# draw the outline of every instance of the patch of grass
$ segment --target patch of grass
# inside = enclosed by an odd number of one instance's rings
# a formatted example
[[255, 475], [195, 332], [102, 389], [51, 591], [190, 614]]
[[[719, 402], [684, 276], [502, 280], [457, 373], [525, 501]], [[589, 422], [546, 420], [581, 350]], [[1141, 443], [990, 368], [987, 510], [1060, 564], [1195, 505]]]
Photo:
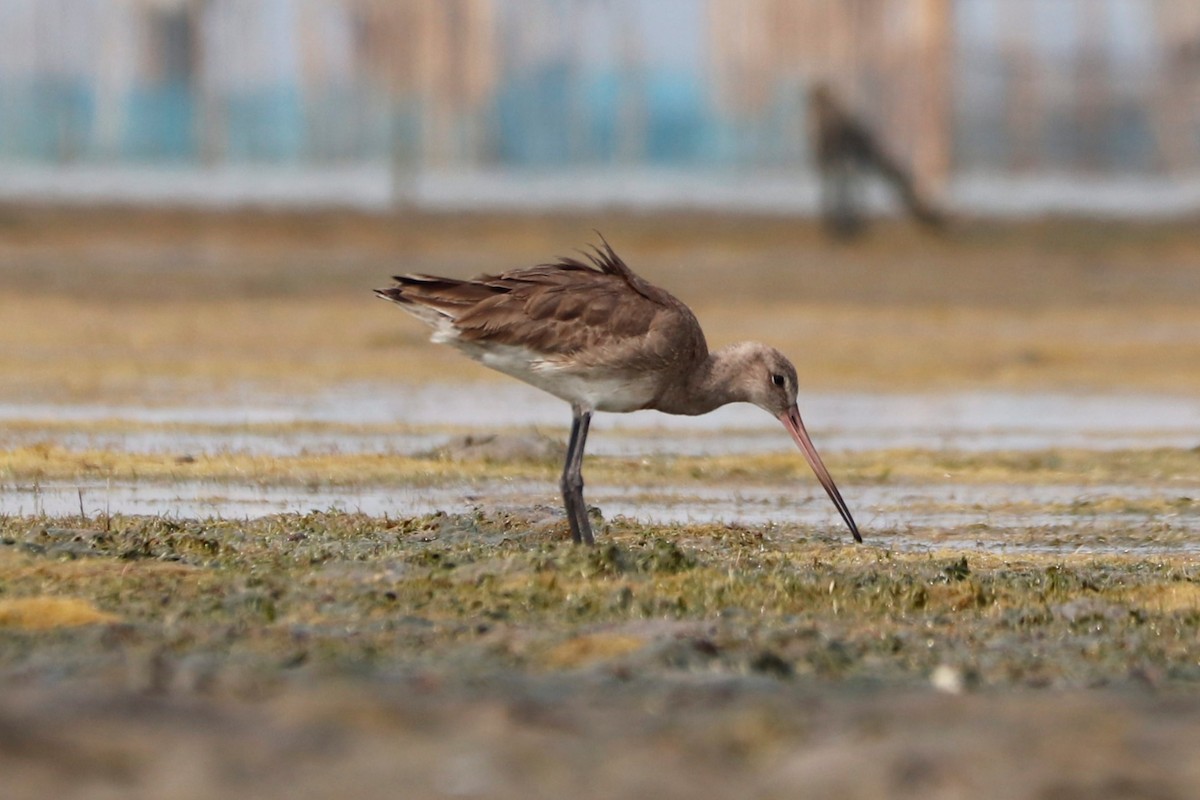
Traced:
[[[385, 453], [337, 452], [278, 456], [227, 452], [181, 457], [172, 453], [143, 453], [109, 449], [73, 449], [48, 440], [0, 450], [0, 479], [29, 482], [101, 479], [169, 481], [227, 481], [271, 485], [334, 486], [404, 484], [423, 485], [497, 477], [553, 481], [561, 468], [557, 458], [426, 457]], [[968, 453], [906, 449], [827, 454], [826, 460], [840, 483], [891, 483], [938, 484], [950, 480], [959, 483], [1015, 483], [1134, 484], [1167, 482], [1182, 489], [1200, 484], [1200, 451], [1179, 447], [1106, 451], [1059, 449]], [[811, 472], [798, 452], [717, 456], [654, 456], [634, 458], [590, 456], [585, 467], [589, 479], [611, 484], [649, 486], [706, 483], [744, 483], [767, 484], [807, 480]], [[1180, 493], [1179, 508], [1186, 508], [1192, 501]]]
[[[494, 467], [485, 459], [456, 461], [381, 453], [311, 454], [278, 457], [269, 455], [229, 452], [182, 457], [172, 453], [142, 453], [105, 449], [73, 450], [49, 442], [0, 451], [0, 477], [12, 480], [41, 480], [100, 479], [167, 481], [231, 481], [240, 483], [294, 485], [343, 485], [392, 483], [421, 484], [477, 478], [494, 473]], [[505, 464], [505, 474], [510, 477], [540, 477], [551, 474], [551, 465], [523, 462]]]
[[[280, 516], [251, 521], [114, 518], [106, 530], [72, 528], [79, 520], [4, 519], [0, 531], [0, 603], [65, 596], [120, 619], [140, 643], [180, 657], [253, 664], [268, 674], [298, 668], [382, 671], [423, 665], [458, 671], [601, 669], [618, 673], [702, 670], [908, 682], [922, 679], [941, 662], [966, 667], [985, 684], [1082, 685], [1124, 681], [1136, 671], [1151, 667], [1171, 681], [1200, 681], [1193, 643], [1200, 637], [1200, 572], [1191, 557], [1070, 556], [952, 551], [917, 553], [845, 546], [796, 527], [756, 529], [711, 525], [656, 528], [629, 523], [611, 524], [597, 548], [566, 544], [566, 530], [537, 530], [513, 515], [431, 516], [399, 520], [335, 513]], [[0, 631], [1, 669], [19, 669], [49, 649], [65, 670], [120, 657], [103, 639], [40, 639], [34, 632], [6, 629]]]
[[36, 596], [7, 599], [0, 599], [0, 628], [13, 628], [26, 631], [34, 631], [102, 624], [112, 624], [120, 621], [119, 617], [98, 610], [90, 604], [75, 598], [59, 596]]

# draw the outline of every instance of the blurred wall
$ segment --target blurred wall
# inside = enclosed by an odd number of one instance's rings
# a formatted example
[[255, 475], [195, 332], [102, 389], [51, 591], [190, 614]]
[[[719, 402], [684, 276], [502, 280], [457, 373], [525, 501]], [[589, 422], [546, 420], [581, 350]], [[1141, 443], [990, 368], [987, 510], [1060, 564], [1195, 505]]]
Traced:
[[1200, 3], [1195, 0], [654, 0], [48, 0], [0, 0], [0, 162], [11, 164], [339, 165], [390, 162], [399, 170], [643, 166], [805, 170], [808, 166], [804, 92], [815, 80], [832, 84], [932, 186], [969, 172], [1180, 175], [1200, 175]]

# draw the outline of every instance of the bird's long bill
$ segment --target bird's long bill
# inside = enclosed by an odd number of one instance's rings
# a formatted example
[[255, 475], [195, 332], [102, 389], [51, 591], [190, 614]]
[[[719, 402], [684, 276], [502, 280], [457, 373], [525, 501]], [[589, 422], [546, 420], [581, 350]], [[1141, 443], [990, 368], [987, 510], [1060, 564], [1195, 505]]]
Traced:
[[849, 528], [855, 540], [861, 543], [862, 538], [847, 506], [834, 482], [814, 446], [804, 426], [797, 407], [793, 405], [790, 409], [779, 417], [805, 455], [808, 462]]

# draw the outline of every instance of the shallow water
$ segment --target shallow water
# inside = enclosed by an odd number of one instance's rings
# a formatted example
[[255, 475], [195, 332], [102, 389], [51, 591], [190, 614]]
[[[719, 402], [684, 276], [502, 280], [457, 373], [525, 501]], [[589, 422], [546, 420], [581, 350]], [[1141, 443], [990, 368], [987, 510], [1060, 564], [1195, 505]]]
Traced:
[[[351, 386], [305, 398], [259, 398], [247, 405], [149, 408], [95, 405], [0, 405], [0, 421], [123, 421], [130, 424], [214, 426], [213, 431], [136, 430], [98, 433], [72, 432], [55, 441], [63, 446], [182, 453], [244, 452], [283, 456], [303, 452], [391, 452], [413, 455], [448, 441], [447, 427], [484, 432], [533, 427], [564, 438], [570, 415], [562, 401], [517, 383], [455, 385]], [[1032, 450], [1060, 447], [1096, 449], [1151, 447], [1194, 447], [1200, 445], [1200, 399], [1154, 395], [1086, 395], [985, 393], [937, 394], [828, 393], [801, 396], [801, 410], [819, 448], [830, 452], [909, 448], [961, 450]], [[587, 449], [589, 453], [628, 456], [644, 454], [715, 455], [793, 450], [794, 446], [775, 420], [752, 406], [734, 405], [700, 417], [680, 417], [651, 412], [596, 415]], [[337, 424], [338, 431], [295, 431], [286, 437], [255, 431], [255, 425]], [[5, 433], [7, 447], [46, 438], [35, 429]], [[398, 424], [413, 429], [398, 433], [371, 429]]]
[[[560, 401], [519, 384], [352, 386], [306, 398], [257, 397], [252, 405], [171, 408], [23, 405], [0, 405], [0, 421], [22, 422], [0, 431], [0, 447], [14, 447], [48, 440], [63, 447], [187, 454], [234, 452], [280, 456], [308, 453], [423, 453], [447, 442], [463, 429], [483, 434], [533, 426], [557, 438], [565, 436], [566, 408]], [[1200, 400], [1159, 396], [955, 393], [942, 395], [841, 393], [805, 395], [800, 403], [819, 447], [824, 452], [896, 448], [969, 451], [1062, 448], [1193, 447], [1200, 443]], [[948, 478], [944, 485], [843, 485], [845, 496], [869, 541], [907, 549], [943, 545], [1063, 549], [1200, 549], [1200, 517], [1192, 503], [1170, 504], [1185, 487], [1062, 485], [958, 485]], [[0, 485], [0, 513], [20, 515], [75, 515], [133, 514], [239, 518], [316, 510], [359, 511], [374, 515], [410, 516], [434, 512], [467, 513], [477, 507], [543, 513], [549, 522], [560, 518], [560, 499], [554, 482], [511, 481], [500, 477], [464, 484], [429, 487], [330, 487], [258, 486], [205, 482]], [[815, 481], [804, 481], [784, 490], [777, 485], [641, 487], [588, 486], [588, 500], [608, 518], [626, 517], [649, 523], [712, 523], [816, 526], [841, 535], [843, 524]], [[730, 406], [700, 418], [673, 417], [652, 412], [596, 416], [588, 453], [627, 456], [646, 454], [713, 455], [795, 450], [777, 422], [755, 408]], [[1130, 502], [1164, 500], [1171, 513], [1093, 511], [1097, 503], [1118, 498], [1117, 509]], [[116, 421], [92, 430], [62, 423]], [[39, 429], [38, 421], [58, 423]]]

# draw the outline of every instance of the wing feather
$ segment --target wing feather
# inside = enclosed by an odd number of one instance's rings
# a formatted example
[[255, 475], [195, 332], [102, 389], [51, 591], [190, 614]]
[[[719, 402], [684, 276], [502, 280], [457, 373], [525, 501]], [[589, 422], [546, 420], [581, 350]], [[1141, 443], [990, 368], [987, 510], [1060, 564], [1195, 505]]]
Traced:
[[397, 285], [377, 293], [402, 305], [417, 305], [436, 310], [451, 321], [459, 340], [464, 343], [513, 345], [537, 351], [547, 363], [557, 363], [568, 369], [660, 369], [665, 366], [704, 357], [708, 352], [702, 331], [690, 310], [672, 295], [637, 276], [601, 237], [602, 245], [583, 255], [589, 263], [568, 257], [555, 262], [465, 281], [426, 275], [396, 276]]

